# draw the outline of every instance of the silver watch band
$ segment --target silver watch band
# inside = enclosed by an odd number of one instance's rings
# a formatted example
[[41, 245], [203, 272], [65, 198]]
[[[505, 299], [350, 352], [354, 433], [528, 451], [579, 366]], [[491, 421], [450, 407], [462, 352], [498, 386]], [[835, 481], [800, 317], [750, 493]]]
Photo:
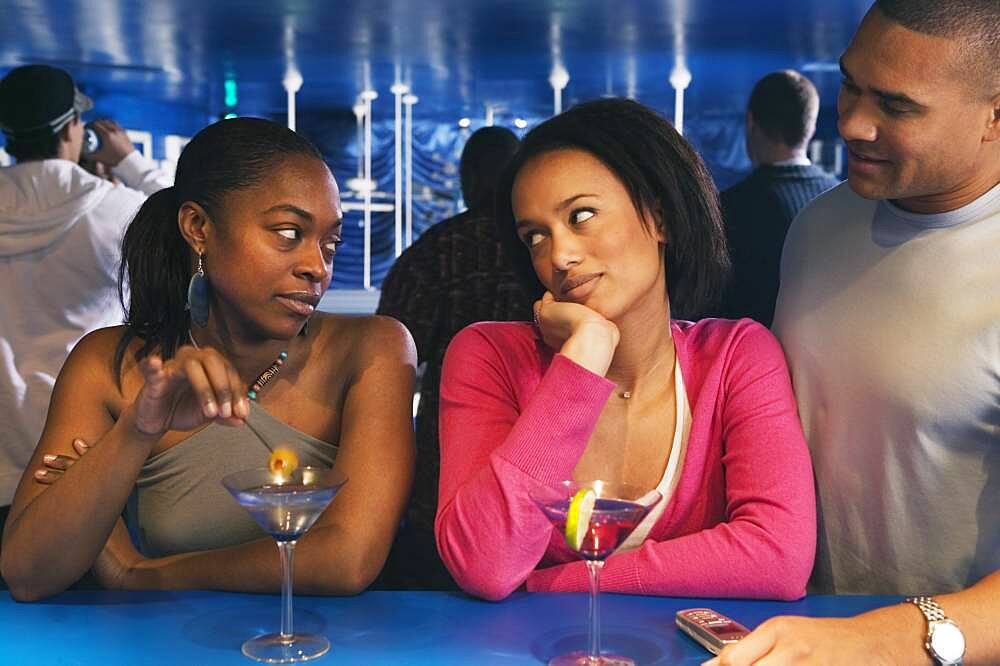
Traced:
[[931, 597], [925, 596], [911, 597], [906, 600], [916, 605], [922, 612], [928, 622], [942, 621], [948, 619], [940, 605]]
[[925, 596], [907, 598], [906, 601], [912, 603], [918, 607], [926, 619], [928, 632], [925, 647], [929, 655], [938, 666], [962, 666], [966, 647], [964, 636], [956, 623], [946, 616], [944, 611], [934, 598]]

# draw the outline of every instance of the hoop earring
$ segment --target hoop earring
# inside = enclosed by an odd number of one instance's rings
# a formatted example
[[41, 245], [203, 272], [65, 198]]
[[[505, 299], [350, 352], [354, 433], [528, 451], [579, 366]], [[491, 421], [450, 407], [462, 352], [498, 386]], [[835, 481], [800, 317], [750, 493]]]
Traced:
[[189, 310], [192, 322], [201, 327], [207, 326], [209, 313], [209, 283], [203, 268], [203, 255], [199, 252], [197, 267], [189, 282], [187, 297], [187, 310]]

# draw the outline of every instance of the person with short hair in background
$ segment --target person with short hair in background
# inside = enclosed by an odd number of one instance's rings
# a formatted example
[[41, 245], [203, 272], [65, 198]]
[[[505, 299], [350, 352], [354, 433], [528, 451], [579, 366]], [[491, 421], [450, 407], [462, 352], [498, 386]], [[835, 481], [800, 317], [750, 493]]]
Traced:
[[848, 181], [815, 200], [792, 224], [785, 247], [774, 328], [785, 349], [816, 475], [820, 521], [817, 558], [810, 589], [821, 593], [911, 595], [907, 601], [853, 617], [839, 619], [775, 618], [721, 654], [717, 664], [972, 664], [1000, 664], [1000, 353], [1000, 72], [1000, 4], [995, 0], [877, 0], [864, 18], [840, 62], [843, 77], [838, 101], [839, 129], [848, 151]]
[[520, 143], [514, 133], [506, 128], [487, 126], [472, 133], [462, 151], [459, 167], [462, 195], [468, 210], [430, 227], [399, 256], [382, 284], [378, 313], [394, 317], [406, 325], [415, 339], [419, 363], [425, 364], [419, 390], [419, 404], [416, 416], [417, 466], [413, 498], [407, 514], [407, 522], [397, 538], [398, 543], [386, 567], [384, 583], [387, 587], [420, 588], [456, 588], [455, 584], [441, 562], [434, 543], [433, 522], [437, 504], [439, 456], [438, 431], [438, 391], [444, 354], [452, 338], [467, 325], [480, 321], [511, 321], [531, 319], [531, 301], [509, 266], [497, 234], [494, 217], [494, 192], [501, 173]]
[[78, 90], [68, 72], [45, 65], [28, 65], [11, 70], [0, 82], [0, 125], [6, 140], [5, 149], [18, 163], [0, 170], [0, 365], [0, 528], [2, 530], [16, 486], [39, 439], [56, 377], [70, 350], [87, 332], [122, 322], [123, 313], [117, 297], [117, 274], [123, 230], [147, 197], [172, 182], [136, 150], [123, 129], [106, 119], [92, 124], [103, 145], [88, 159], [105, 167], [128, 186], [116, 186], [78, 166], [85, 135], [81, 114], [92, 108], [92, 100]]
[[811, 162], [807, 156], [807, 148], [815, 132], [820, 99], [815, 87], [806, 77], [793, 70], [783, 70], [769, 74], [757, 82], [751, 94], [746, 114], [746, 150], [754, 168], [749, 176], [720, 195], [733, 269], [723, 300], [720, 315], [729, 318], [749, 317], [767, 326], [771, 326], [778, 289], [781, 252], [789, 225], [799, 210], [824, 191], [838, 184], [839, 180]]

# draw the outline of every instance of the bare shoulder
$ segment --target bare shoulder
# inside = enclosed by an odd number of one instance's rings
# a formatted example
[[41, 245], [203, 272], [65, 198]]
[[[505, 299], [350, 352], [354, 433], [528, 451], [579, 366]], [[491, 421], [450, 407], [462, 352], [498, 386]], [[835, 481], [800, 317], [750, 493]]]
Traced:
[[406, 327], [396, 319], [381, 315], [355, 316], [324, 313], [313, 318], [310, 322], [310, 328], [315, 324], [320, 325], [317, 339], [321, 348], [346, 347], [350, 349], [350, 355], [356, 362], [367, 363], [376, 360], [400, 362], [416, 367], [416, 352], [412, 337]]
[[100, 372], [107, 370], [111, 374], [114, 358], [120, 341], [126, 329], [123, 325], [98, 329], [87, 334], [77, 342], [67, 360], [66, 366], [71, 366], [75, 370], [87, 368], [95, 372]]
[[[90, 390], [98, 393], [111, 403], [117, 403], [121, 397], [121, 384], [115, 370], [115, 360], [121, 340], [126, 331], [126, 326], [114, 326], [95, 330], [84, 336], [74, 347], [61, 371], [60, 376], [77, 385], [86, 385]], [[134, 354], [142, 343], [138, 338], [130, 342], [122, 357], [122, 378], [126, 377], [135, 367]]]
[[80, 339], [75, 348], [74, 353], [78, 350], [85, 350], [81, 353], [104, 353], [108, 351], [115, 351], [126, 330], [124, 325], [115, 326], [97, 329], [88, 333]]

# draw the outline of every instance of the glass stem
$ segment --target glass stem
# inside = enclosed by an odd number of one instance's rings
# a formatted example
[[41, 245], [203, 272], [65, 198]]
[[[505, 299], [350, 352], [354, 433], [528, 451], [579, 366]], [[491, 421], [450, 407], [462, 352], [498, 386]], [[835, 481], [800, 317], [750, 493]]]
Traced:
[[280, 633], [283, 639], [290, 639], [293, 633], [293, 603], [292, 599], [293, 587], [293, 562], [295, 541], [277, 541], [281, 561], [282, 575], [282, 597], [281, 628]]
[[587, 560], [587, 566], [589, 574], [590, 592], [589, 615], [589, 636], [588, 663], [595, 664], [600, 664], [600, 616], [599, 609], [600, 575], [604, 565], [604, 561]]

